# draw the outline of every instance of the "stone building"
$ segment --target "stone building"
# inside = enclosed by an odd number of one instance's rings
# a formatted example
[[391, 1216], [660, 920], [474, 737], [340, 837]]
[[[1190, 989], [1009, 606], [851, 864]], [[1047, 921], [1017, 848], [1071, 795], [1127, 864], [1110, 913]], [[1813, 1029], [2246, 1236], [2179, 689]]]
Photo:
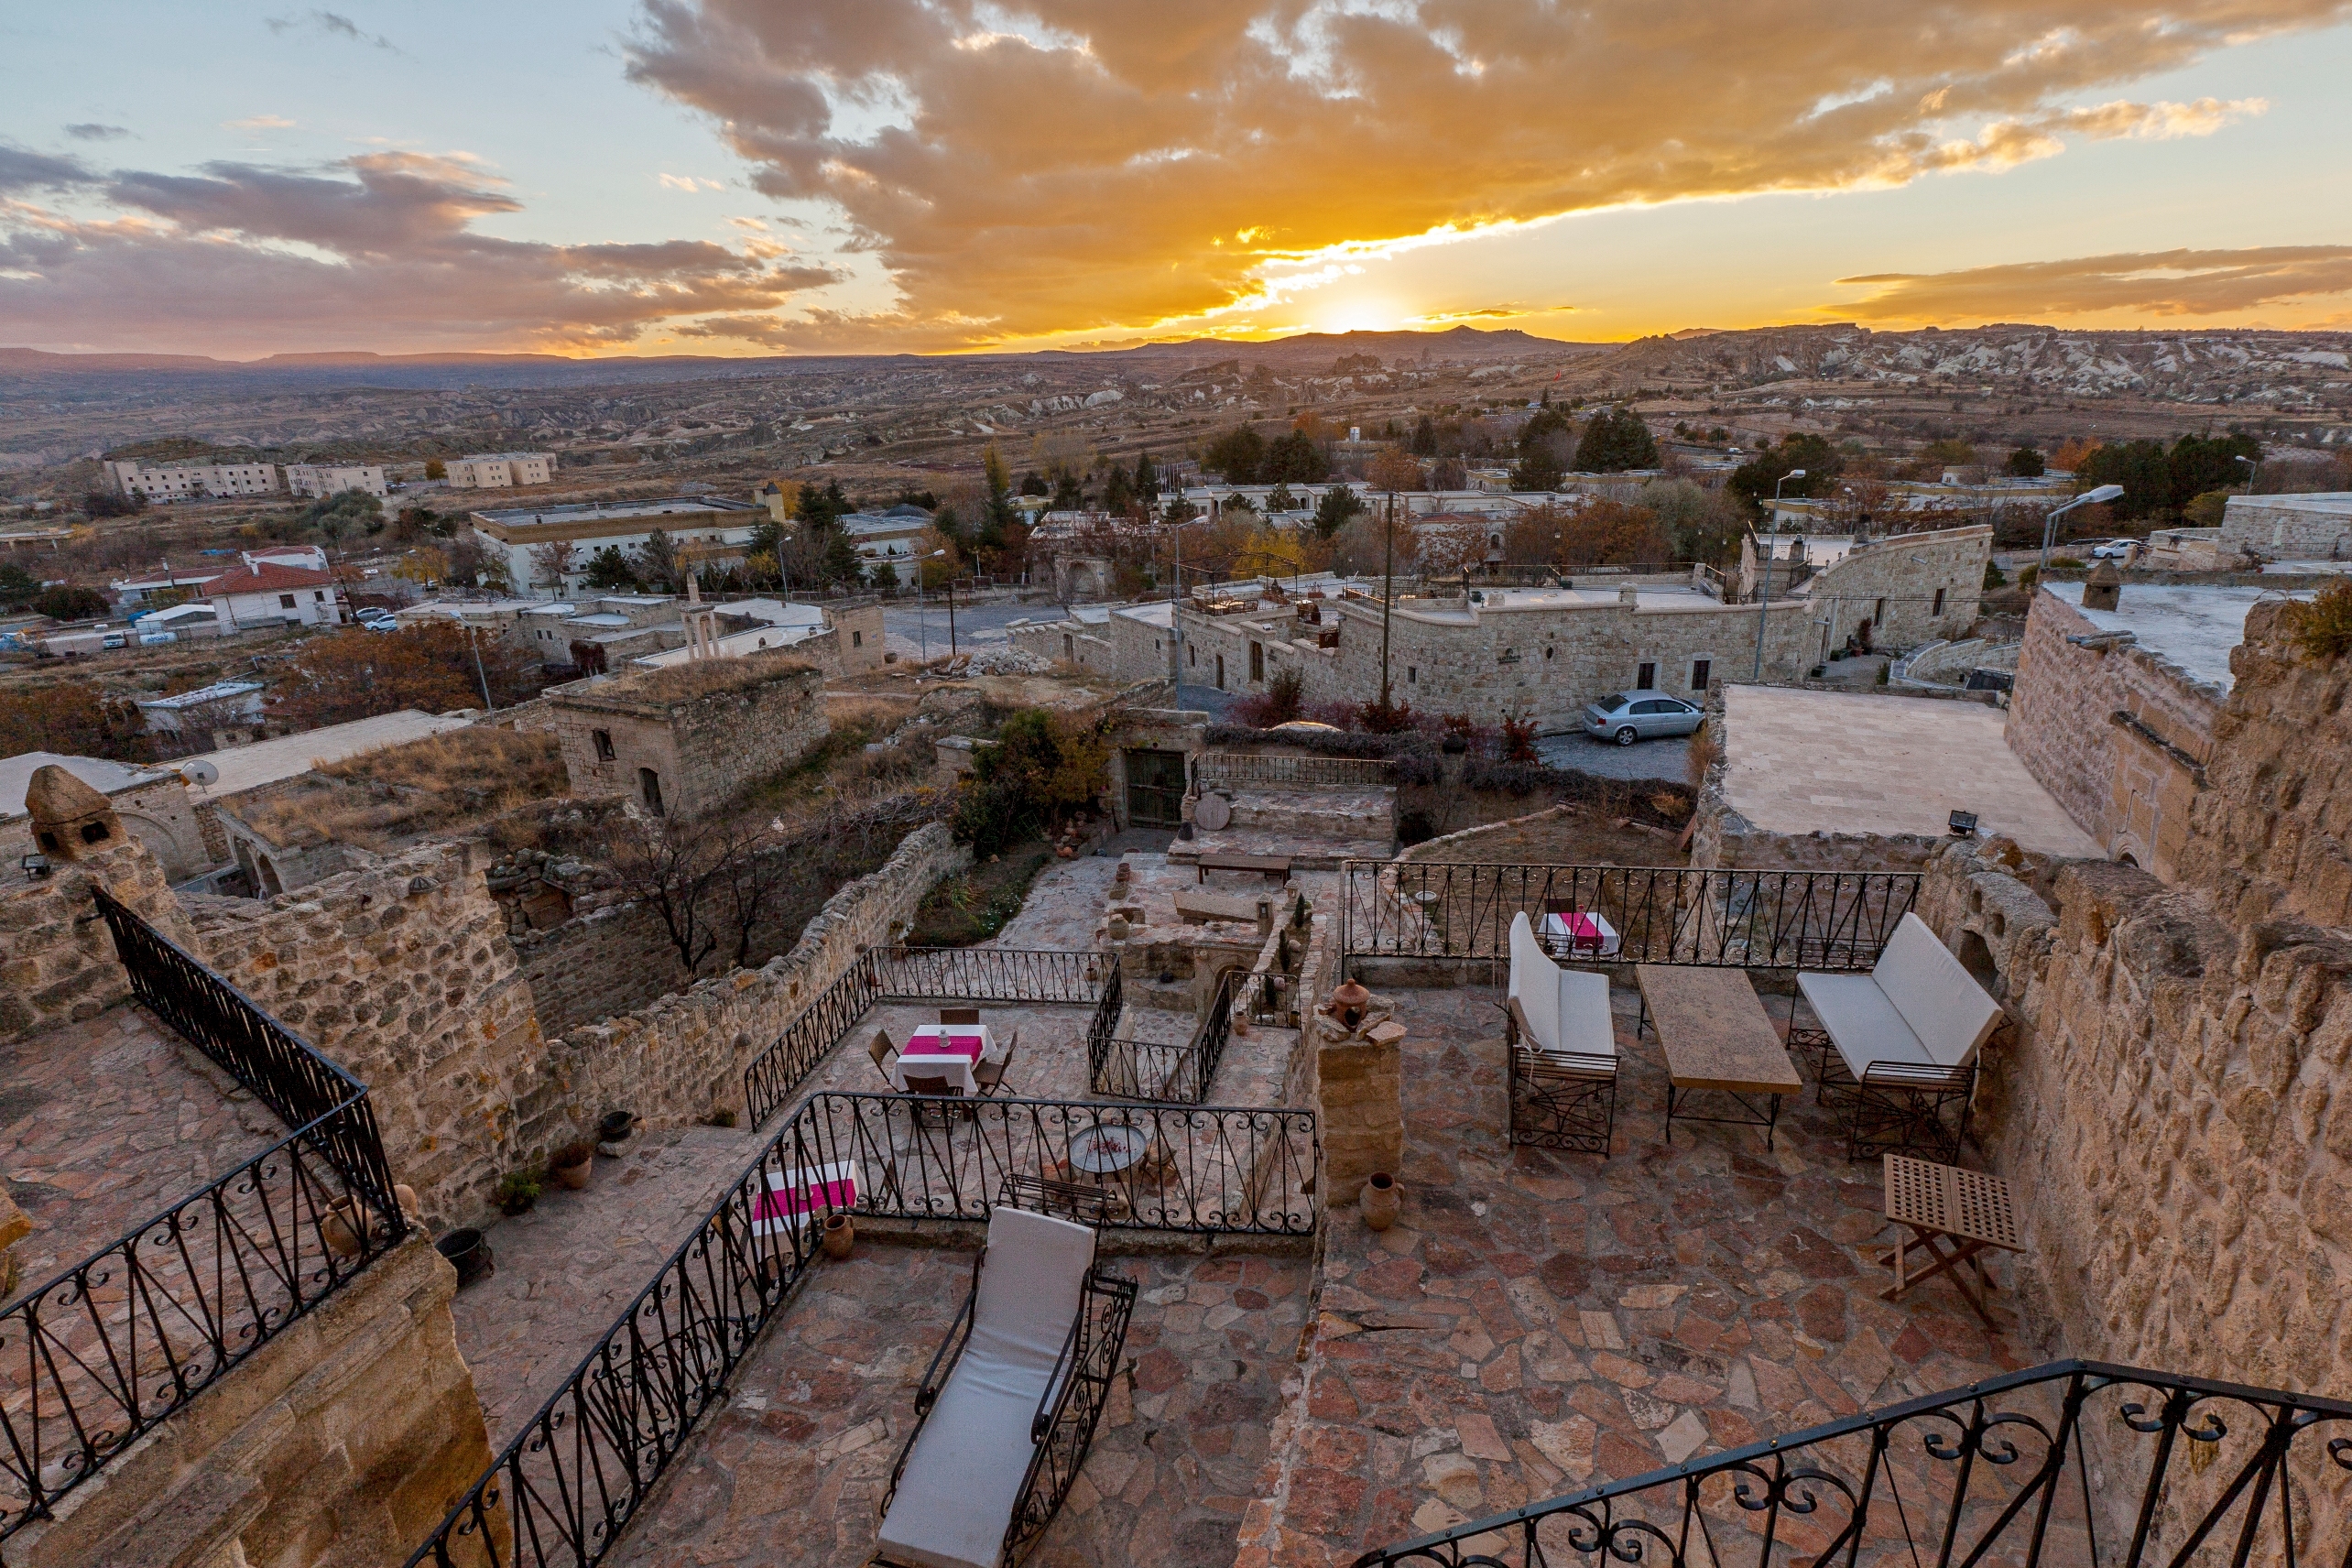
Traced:
[[35, 752], [0, 759], [0, 858], [12, 872], [18, 857], [35, 849], [27, 794], [34, 776], [46, 766], [59, 767], [106, 799], [130, 835], [147, 847], [173, 881], [194, 876], [214, 864], [199, 815], [199, 804], [182, 775], [171, 768], [140, 767], [105, 759]]
[[2352, 555], [2352, 491], [2288, 495], [2230, 495], [2226, 500], [2219, 541], [2224, 547], [2268, 560], [2337, 560]]
[[[1992, 528], [1981, 525], [1866, 539], [1850, 536], [1764, 536], [1772, 558], [1771, 592], [1801, 595], [1815, 607], [1822, 637], [1815, 663], [1867, 629], [1869, 647], [1904, 649], [1930, 640], [1960, 637], [1976, 618], [1993, 539]], [[1762, 580], [1758, 539], [1742, 540], [1741, 598], [1750, 603]]]
[[2255, 606], [2280, 594], [2256, 587], [2121, 583], [2088, 585], [2094, 603], [2102, 586], [2118, 596], [2112, 608], [2088, 607], [2084, 583], [2053, 583], [2038, 590], [2031, 606], [2013, 691], [2007, 737], [2009, 747], [2110, 857], [2147, 869], [2167, 882], [2174, 880], [2189, 827], [2189, 808], [2213, 755], [2216, 725], [2233, 685], [2232, 659]]
[[763, 652], [738, 659], [714, 659], [656, 669], [636, 668], [550, 689], [545, 697], [575, 794], [626, 794], [657, 813], [692, 817], [726, 804], [751, 784], [792, 765], [829, 733], [817, 668], [790, 653]]

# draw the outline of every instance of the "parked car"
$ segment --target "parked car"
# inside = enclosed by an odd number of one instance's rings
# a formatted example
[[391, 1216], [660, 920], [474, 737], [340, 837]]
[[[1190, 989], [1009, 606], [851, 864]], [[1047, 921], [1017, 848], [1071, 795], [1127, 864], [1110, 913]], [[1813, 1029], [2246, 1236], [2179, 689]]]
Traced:
[[2093, 559], [2112, 559], [2128, 561], [2141, 548], [2143, 541], [2134, 539], [2115, 539], [2097, 545], [2090, 550]]
[[1704, 720], [1704, 710], [1689, 702], [1650, 691], [1626, 691], [1588, 704], [1584, 716], [1584, 732], [1597, 738], [1611, 740], [1620, 746], [1630, 746], [1639, 739], [1694, 734]]

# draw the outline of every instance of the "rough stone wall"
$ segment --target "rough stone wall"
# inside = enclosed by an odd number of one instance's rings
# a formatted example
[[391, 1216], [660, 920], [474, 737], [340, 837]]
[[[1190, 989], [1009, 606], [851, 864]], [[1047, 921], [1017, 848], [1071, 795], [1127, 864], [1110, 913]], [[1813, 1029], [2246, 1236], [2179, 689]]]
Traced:
[[[688, 818], [725, 804], [752, 783], [784, 770], [826, 736], [830, 728], [820, 690], [823, 677], [816, 670], [785, 670], [754, 686], [676, 702], [616, 691], [604, 682], [583, 681], [552, 690], [548, 698], [573, 794], [616, 793], [642, 800], [640, 769], [650, 769], [659, 779], [663, 810]], [[607, 736], [613, 755], [605, 758], [594, 738], [599, 732]]]
[[1804, 586], [1805, 602], [1827, 620], [1813, 662], [1842, 645], [1865, 617], [1872, 619], [1872, 643], [1880, 648], [1908, 648], [1930, 640], [1962, 637], [1977, 617], [1986, 567], [1990, 558], [1993, 529], [1981, 525], [1920, 534], [1891, 536], [1857, 550], [1812, 577]]
[[[1073, 620], [1011, 628], [1008, 638], [1014, 647], [1041, 659], [1068, 663], [1116, 679], [1122, 679], [1120, 649], [1106, 626]], [[1155, 671], [1136, 679], [1150, 679], [1152, 674], [1164, 675], [1164, 655]]]
[[[2220, 540], [2223, 546], [2272, 559], [2333, 559], [2338, 552], [2352, 551], [2352, 514], [2341, 509], [2321, 509], [2314, 496], [2279, 494], [2275, 495], [2231, 495], [2226, 500]], [[2330, 498], [2342, 503], [2340, 495]]]
[[8, 1560], [23, 1568], [397, 1568], [492, 1459], [482, 1411], [470, 1372], [458, 1353], [449, 1305], [456, 1274], [420, 1234], [376, 1262], [325, 1304], [295, 1323], [66, 1499], [57, 1519], [33, 1524], [11, 1541]]
[[2049, 592], [2036, 592], [2030, 612], [2007, 726], [2008, 742], [2028, 769], [2103, 847], [2171, 880], [2186, 841], [2197, 768], [2210, 755], [2222, 694], [2148, 650], [2111, 640], [2083, 648], [2066, 639], [2096, 637], [2100, 630], [2076, 609]]
[[626, 1108], [656, 1127], [695, 1121], [719, 1110], [740, 1111], [743, 1105], [742, 1072], [799, 1011], [843, 974], [862, 950], [887, 942], [909, 923], [922, 898], [940, 879], [970, 866], [970, 850], [954, 843], [944, 824], [931, 822], [909, 833], [882, 869], [844, 886], [808, 924], [791, 951], [762, 966], [704, 981], [633, 1013], [574, 1029], [549, 1049], [575, 1114], [588, 1120], [609, 1109]]
[[2198, 795], [2177, 887], [2119, 864], [2037, 862], [2007, 842], [1947, 847], [1931, 866], [1921, 912], [2005, 1006], [2012, 1022], [1987, 1051], [1976, 1129], [1995, 1167], [2017, 1184], [2038, 1288], [2072, 1353], [2241, 1382], [2338, 1395], [2352, 1388], [2352, 1336], [2346, 1334], [2341, 1283], [2352, 1269], [2352, 866], [2343, 845], [2352, 821], [2352, 738], [2342, 720], [2352, 669], [2298, 660], [2275, 640], [2276, 611], [2264, 607], [2232, 660], [2238, 684], [2218, 722], [2208, 787]]
[[469, 1223], [487, 1211], [499, 1176], [539, 1160], [573, 1135], [562, 1081], [551, 1072], [531, 992], [506, 935], [504, 916], [485, 887], [479, 851], [463, 843], [434, 843], [271, 901], [205, 900], [197, 914], [197, 954], [290, 1028], [369, 1087], [395, 1177], [415, 1187], [429, 1222]]
[[136, 838], [83, 860], [60, 863], [47, 878], [0, 884], [0, 1040], [14, 1040], [67, 1020], [86, 1019], [129, 996], [129, 980], [89, 890], [95, 883], [184, 947], [195, 947], [191, 930], [172, 893], [162, 863]]

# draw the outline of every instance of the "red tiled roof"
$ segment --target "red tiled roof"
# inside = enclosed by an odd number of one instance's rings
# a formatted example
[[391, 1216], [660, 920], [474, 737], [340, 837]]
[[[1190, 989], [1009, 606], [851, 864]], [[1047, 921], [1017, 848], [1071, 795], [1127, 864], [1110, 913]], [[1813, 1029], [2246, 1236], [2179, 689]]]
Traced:
[[294, 590], [321, 588], [332, 586], [336, 580], [331, 572], [267, 562], [227, 572], [204, 584], [203, 597], [212, 598], [244, 593], [281, 593]]

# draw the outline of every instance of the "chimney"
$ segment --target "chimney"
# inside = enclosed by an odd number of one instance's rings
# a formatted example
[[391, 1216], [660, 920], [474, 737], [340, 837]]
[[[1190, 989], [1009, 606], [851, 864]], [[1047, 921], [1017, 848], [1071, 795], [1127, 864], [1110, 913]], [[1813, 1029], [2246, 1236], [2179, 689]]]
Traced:
[[2102, 558], [2085, 581], [2082, 604], [2085, 610], [2118, 611], [2122, 575], [2112, 558]]

